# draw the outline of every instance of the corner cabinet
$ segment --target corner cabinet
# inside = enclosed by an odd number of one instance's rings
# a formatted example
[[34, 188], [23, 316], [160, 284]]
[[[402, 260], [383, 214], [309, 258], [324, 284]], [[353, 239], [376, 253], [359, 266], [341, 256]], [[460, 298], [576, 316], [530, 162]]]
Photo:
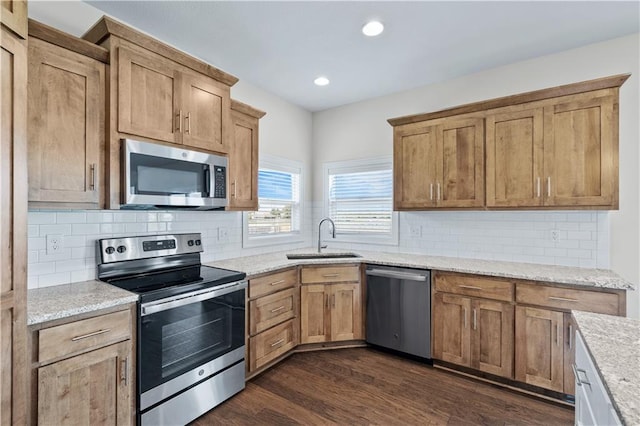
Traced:
[[[27, 382], [27, 336], [26, 332], [27, 300], [27, 86], [27, 41], [18, 37], [2, 25], [0, 31], [0, 123], [0, 183], [0, 206], [0, 226], [2, 230], [0, 237], [0, 332], [2, 338], [2, 350], [0, 358], [0, 424], [26, 424]], [[27, 7], [25, 2], [8, 2], [2, 1], [2, 24], [6, 24], [5, 7]], [[22, 25], [18, 20], [11, 23]], [[24, 19], [26, 26], [26, 8]]]
[[[29, 89], [28, 93], [29, 173], [29, 206], [37, 208], [67, 205], [76, 208], [102, 208], [104, 201], [105, 92], [106, 65], [102, 62], [72, 49], [79, 44], [100, 54], [106, 59], [106, 50], [82, 40], [72, 37], [33, 21], [29, 22], [30, 33], [57, 35], [43, 40], [33, 36], [29, 37]], [[71, 48], [59, 47], [66, 44]]]
[[230, 189], [228, 210], [247, 210], [254, 211], [258, 209], [258, 180], [259, 158], [259, 119], [263, 117], [266, 113], [240, 102], [231, 100], [231, 115], [233, 126], [233, 137], [229, 152], [229, 181]]
[[630, 75], [614, 76], [465, 105], [442, 111], [387, 120], [394, 126], [394, 210], [427, 210], [436, 208], [497, 209], [531, 208], [538, 209], [618, 209], [618, 110], [619, 88]]
[[302, 268], [301, 273], [300, 307], [301, 323], [301, 330], [300, 343], [320, 343], [353, 340], [359, 340], [364, 339], [361, 289], [360, 280], [360, 265], [350, 265], [348, 266], [307, 266]]
[[135, 360], [132, 345], [132, 332], [134, 328], [135, 306], [129, 309], [74, 321], [67, 320], [32, 331], [34, 344], [33, 377], [36, 384], [37, 395], [33, 416], [39, 424], [102, 424], [129, 425], [134, 423], [135, 389]]

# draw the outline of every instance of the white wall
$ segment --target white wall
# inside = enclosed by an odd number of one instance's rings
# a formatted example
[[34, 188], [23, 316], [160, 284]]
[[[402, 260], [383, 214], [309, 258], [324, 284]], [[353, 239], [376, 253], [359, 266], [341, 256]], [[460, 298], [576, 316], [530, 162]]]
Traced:
[[[633, 73], [620, 91], [620, 211], [597, 213], [597, 222], [601, 227], [609, 227], [608, 233], [601, 229], [602, 237], [595, 241], [596, 246], [602, 246], [597, 265], [607, 264], [621, 276], [636, 284], [640, 281], [640, 211], [638, 163], [640, 159], [639, 144], [639, 75], [640, 35], [636, 34], [555, 54], [504, 66], [440, 83], [316, 113], [313, 117], [313, 138], [315, 218], [322, 214], [320, 199], [323, 185], [323, 162], [392, 155], [392, 127], [385, 121], [389, 118], [438, 110], [456, 105], [622, 73]], [[639, 317], [640, 292], [629, 292], [628, 316]], [[402, 213], [401, 222], [408, 220], [414, 224], [435, 220], [437, 215], [423, 212], [418, 216]], [[488, 215], [508, 214], [511, 219], [525, 212], [502, 213], [466, 212], [463, 217], [472, 222]], [[460, 252], [468, 242], [459, 239], [454, 251]], [[574, 222], [579, 212], [566, 212], [568, 222]], [[567, 243], [580, 246], [580, 241], [569, 238]], [[562, 258], [542, 263], [563, 264]], [[480, 229], [484, 223], [480, 219], [474, 229]], [[533, 256], [535, 251], [525, 249], [525, 254]], [[401, 248], [406, 237], [401, 234]]]

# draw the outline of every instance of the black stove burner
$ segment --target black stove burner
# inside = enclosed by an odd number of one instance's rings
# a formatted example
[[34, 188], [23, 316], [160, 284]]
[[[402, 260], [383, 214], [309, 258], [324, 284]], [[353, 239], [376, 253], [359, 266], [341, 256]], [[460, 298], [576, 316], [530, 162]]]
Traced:
[[246, 273], [200, 265], [158, 271], [109, 279], [108, 283], [140, 295], [140, 302], [142, 303], [213, 287], [228, 283], [242, 280], [246, 277]]

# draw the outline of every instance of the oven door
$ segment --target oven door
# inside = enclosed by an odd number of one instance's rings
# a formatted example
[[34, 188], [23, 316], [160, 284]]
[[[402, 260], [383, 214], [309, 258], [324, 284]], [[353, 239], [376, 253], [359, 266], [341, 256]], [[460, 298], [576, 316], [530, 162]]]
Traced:
[[223, 285], [215, 288], [152, 302], [141, 305], [141, 315], [139, 327], [139, 355], [138, 362], [139, 376], [140, 410], [144, 410], [186, 388], [205, 379], [230, 366], [244, 360], [245, 353], [245, 294], [247, 282], [243, 281]]

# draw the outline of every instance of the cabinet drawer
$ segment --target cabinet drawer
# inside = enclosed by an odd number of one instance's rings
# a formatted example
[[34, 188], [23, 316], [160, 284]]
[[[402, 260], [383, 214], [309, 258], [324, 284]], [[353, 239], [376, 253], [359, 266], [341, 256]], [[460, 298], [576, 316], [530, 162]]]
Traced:
[[284, 321], [292, 318], [296, 316], [296, 289], [289, 289], [277, 293], [262, 297], [258, 299], [250, 301], [250, 334], [254, 335]]
[[435, 287], [436, 291], [491, 299], [505, 301], [513, 301], [514, 295], [514, 286], [512, 282], [486, 277], [461, 274], [454, 274], [437, 272], [435, 275]]
[[303, 284], [314, 283], [351, 282], [360, 280], [360, 270], [359, 265], [355, 265], [351, 266], [340, 266], [318, 267], [303, 267], [301, 274], [301, 281]]
[[297, 269], [290, 269], [285, 271], [264, 276], [252, 279], [249, 282], [249, 297], [252, 298], [258, 297], [263, 295], [295, 286], [297, 282]]
[[281, 355], [294, 348], [296, 344], [294, 320], [290, 320], [284, 323], [255, 336], [250, 338], [250, 365], [252, 371], [261, 367]]
[[126, 310], [74, 322], [40, 330], [38, 340], [38, 362], [44, 362], [70, 354], [86, 351], [131, 338], [131, 320], [130, 311]]
[[619, 315], [619, 298], [617, 294], [604, 292], [564, 288], [533, 284], [519, 283], [516, 286], [516, 303], [536, 305], [565, 310], [579, 310], [605, 314], [615, 315]]

